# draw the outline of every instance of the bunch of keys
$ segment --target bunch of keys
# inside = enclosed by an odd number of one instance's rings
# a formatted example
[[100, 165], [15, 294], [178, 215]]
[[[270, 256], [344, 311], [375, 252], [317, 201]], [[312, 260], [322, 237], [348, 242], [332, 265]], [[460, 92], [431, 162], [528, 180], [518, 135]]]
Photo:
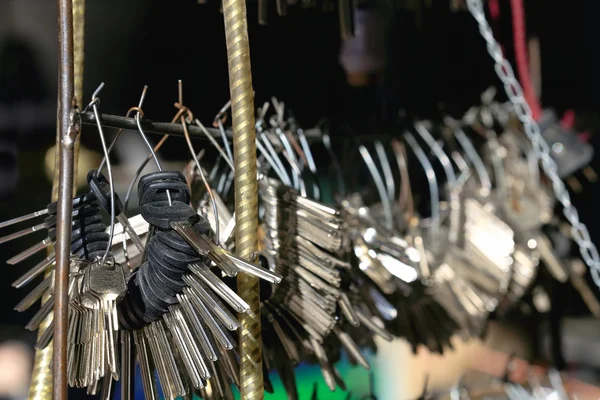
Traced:
[[118, 336], [119, 329], [116, 304], [124, 295], [127, 288], [127, 275], [122, 265], [116, 264], [112, 257], [103, 263], [96, 261], [83, 264], [78, 273], [71, 276], [80, 282], [75, 285], [76, 294], [70, 298], [69, 328], [68, 367], [69, 384], [74, 387], [88, 387], [88, 394], [95, 394], [100, 380], [103, 380], [102, 392], [104, 398], [108, 398], [111, 392], [113, 380], [119, 380], [119, 367]]
[[413, 351], [417, 352], [419, 346], [423, 345], [433, 352], [443, 353], [445, 347], [452, 347], [449, 340], [458, 327], [430, 294], [438, 289], [432, 286], [436, 281], [428, 279], [430, 272], [422, 238], [415, 230], [409, 231], [406, 237], [382, 226], [371, 213], [370, 209], [364, 206], [359, 195], [350, 196], [344, 203], [350, 223], [355, 256], [359, 271], [364, 275], [361, 291], [362, 297], [369, 299], [369, 307], [373, 313], [379, 315], [386, 329], [395, 336], [405, 338], [411, 345]]
[[277, 286], [270, 297], [263, 301], [263, 318], [274, 330], [268, 333], [276, 340], [265, 344], [269, 362], [287, 378], [283, 381], [289, 394], [295, 393], [295, 384], [292, 378], [293, 371], [281, 361], [281, 355], [276, 354], [277, 349], [283, 349], [286, 357], [292, 365], [303, 360], [302, 349], [308, 355], [312, 355], [319, 364], [327, 386], [332, 390], [337, 386], [346, 387], [330, 358], [332, 354], [328, 349], [341, 347], [348, 351], [351, 360], [367, 369], [369, 365], [356, 342], [360, 337], [355, 330], [360, 326], [364, 328], [359, 334], [369, 337], [376, 333], [391, 341], [391, 335], [375, 323], [367, 308], [361, 308], [361, 302], [352, 302], [350, 265], [344, 258], [345, 249], [343, 233], [344, 223], [338, 210], [301, 196], [292, 189], [273, 179], [264, 178], [259, 183], [261, 196], [264, 202], [265, 248], [264, 254], [269, 263], [285, 277], [284, 283]]
[[[138, 187], [141, 215], [150, 225], [151, 234], [145, 249], [145, 260], [129, 281], [126, 294], [118, 306], [119, 319], [124, 337], [123, 363], [131, 367], [130, 352], [132, 335], [140, 361], [145, 394], [150, 399], [158, 398], [152, 371], [156, 368], [165, 396], [171, 399], [197, 390], [201, 396], [221, 398], [228, 395], [230, 384], [238, 382], [238, 368], [234, 348], [236, 341], [231, 335], [240, 326], [230, 309], [240, 313], [248, 312], [249, 307], [215, 272], [215, 268], [226, 277], [234, 277], [241, 271], [252, 274], [273, 283], [281, 282], [280, 276], [261, 267], [245, 261], [216, 245], [209, 236], [210, 224], [189, 205], [190, 195], [184, 176], [180, 173], [160, 171], [141, 177]], [[132, 374], [130, 369], [126, 374], [128, 379], [126, 386], [131, 387]]]

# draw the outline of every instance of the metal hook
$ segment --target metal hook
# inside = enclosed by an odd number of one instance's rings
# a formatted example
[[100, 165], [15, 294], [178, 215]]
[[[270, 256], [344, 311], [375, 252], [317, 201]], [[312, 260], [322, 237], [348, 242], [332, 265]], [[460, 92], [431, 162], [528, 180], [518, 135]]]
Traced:
[[[145, 167], [153, 158], [151, 152], [145, 160], [141, 163], [133, 177], [128, 188], [124, 201], [124, 207], [123, 211], [125, 212], [127, 209], [131, 194], [134, 186]], [[188, 109], [184, 108], [178, 110], [178, 111], [170, 123], [174, 123], [179, 120], [180, 116], [187, 113], [191, 120], [191, 114]], [[168, 139], [170, 135], [169, 134], [165, 134], [153, 149], [154, 153], [158, 152], [160, 149]]]
[[395, 195], [395, 184], [394, 179], [389, 161], [387, 157], [386, 151], [381, 141], [374, 141], [374, 146], [380, 163], [382, 167], [383, 176], [384, 176], [386, 184], [389, 199], [393, 203]]
[[262, 140], [265, 147], [262, 149], [266, 149], [270, 155], [273, 162], [272, 166], [276, 164], [282, 176], [285, 176], [285, 180], [281, 180], [287, 184], [285, 185], [292, 187], [292, 182], [282, 162], [272, 144], [265, 131], [260, 131], [259, 135], [257, 131], [257, 147], [259, 147], [258, 142], [258, 136]]
[[414, 206], [412, 190], [410, 182], [410, 175], [408, 171], [408, 166], [406, 158], [406, 150], [404, 144], [394, 138], [391, 142], [400, 173], [401, 183], [399, 198], [399, 203], [401, 211], [406, 214], [407, 220], [409, 220], [414, 214]]
[[279, 168], [278, 164], [261, 142], [257, 136], [256, 141], [256, 146], [259, 151], [267, 161], [270, 166], [276, 173], [281, 181], [287, 186], [291, 186], [291, 182], [289, 179], [289, 177], [285, 171]]
[[456, 180], [456, 176], [450, 159], [442, 148], [439, 144], [433, 137], [429, 131], [422, 122], [415, 122], [415, 128], [417, 132], [424, 140], [431, 149], [434, 154], [441, 164], [444, 170], [446, 177], [448, 183], [450, 187], [454, 187]]
[[411, 133], [407, 132], [404, 136], [408, 144], [411, 148], [425, 172], [428, 181], [430, 192], [431, 222], [431, 237], [436, 238], [439, 233], [440, 223], [440, 211], [439, 190], [437, 182], [437, 178], [433, 168], [427, 156]]
[[106, 160], [108, 175], [110, 195], [110, 217], [109, 240], [109, 244], [105, 251], [101, 261], [101, 265], [104, 265], [110, 251], [114, 235], [115, 217], [115, 197], [113, 177], [111, 164], [103, 130], [99, 115], [98, 108], [99, 100], [98, 96], [105, 84], [101, 83], [92, 96], [92, 100], [90, 104], [93, 110], [101, 143]]
[[[205, 127], [197, 117], [194, 122], [198, 126], [213, 145], [228, 164], [232, 171], [235, 169], [233, 163], [233, 158], [230, 159], [229, 154], [226, 154], [222, 148], [217, 142], [212, 135], [211, 136]], [[224, 138], [225, 143], [228, 143], [226, 139], [226, 134]], [[225, 131], [223, 127], [222, 133]], [[222, 124], [219, 125], [222, 127]], [[219, 122], [220, 124], [220, 119]]]
[[315, 181], [313, 185], [313, 194], [316, 200], [321, 200], [321, 191], [319, 186], [316, 181], [317, 177], [317, 170], [313, 155], [303, 130], [301, 128], [297, 128], [295, 131], [298, 137], [307, 161], [308, 167], [312, 174]]
[[339, 193], [342, 197], [346, 197], [347, 193], [343, 171], [340, 164], [336, 154], [332, 147], [331, 143], [331, 139], [328, 133], [324, 133], [322, 136], [322, 142], [324, 146], [329, 154], [333, 167], [336, 172], [338, 183], [338, 187]]
[[463, 149], [467, 158], [469, 159], [478, 177], [480, 184], [484, 191], [483, 195], [486, 196], [491, 192], [492, 186], [490, 178], [484, 163], [479, 154], [474, 147], [472, 143], [461, 128], [456, 128], [454, 131], [454, 135], [460, 145]]
[[358, 146], [359, 151], [375, 183], [382, 205], [385, 217], [384, 226], [388, 229], [393, 230], [393, 225], [392, 220], [393, 216], [392, 209], [392, 204], [389, 198], [385, 183], [381, 175], [376, 167], [375, 163], [370, 153], [366, 147], [358, 141], [355, 135], [351, 133], [352, 136]]
[[[136, 124], [138, 128], [139, 133], [149, 150], [151, 155], [154, 160], [158, 170], [162, 172], [162, 167], [155, 152], [152, 147], [141, 125], [141, 115], [138, 110], [135, 117]], [[139, 109], [141, 109], [147, 92], [148, 87], [144, 85], [144, 89], [141, 96], [138, 106]], [[169, 205], [172, 206], [172, 201], [169, 189], [166, 193]]]
[[[215, 219], [215, 243], [220, 244], [219, 219], [218, 209], [215, 197], [213, 192], [205, 176], [196, 152], [194, 149], [187, 126], [187, 122], [183, 113], [180, 117], [180, 121], [184, 130], [184, 134], [190, 153], [192, 156], [210, 199]], [[178, 84], [179, 101], [176, 105], [180, 110], [186, 109], [183, 105], [183, 94], [182, 81], [179, 79]]]
[[[281, 128], [281, 124], [280, 126], [275, 127], [278, 137], [283, 146], [285, 150], [283, 153], [284, 156], [290, 165], [295, 177], [296, 177], [295, 182], [297, 185], [296, 189], [300, 191], [302, 196], [306, 198], [306, 191], [305, 184], [302, 177], [301, 172], [301, 167], [297, 158], [296, 159], [296, 154], [288, 138]], [[279, 119], [281, 121], [282, 116], [280, 116]], [[273, 101], [276, 101], [275, 97]]]

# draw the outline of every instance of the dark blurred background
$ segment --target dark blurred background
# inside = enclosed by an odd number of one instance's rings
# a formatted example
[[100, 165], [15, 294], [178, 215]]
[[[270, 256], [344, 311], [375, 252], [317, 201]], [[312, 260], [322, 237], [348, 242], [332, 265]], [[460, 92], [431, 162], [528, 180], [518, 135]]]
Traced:
[[[399, 6], [386, 17], [386, 64], [374, 83], [357, 87], [350, 86], [339, 59], [341, 45], [337, 13], [296, 6], [285, 18], [277, 17], [273, 7], [268, 26], [258, 25], [255, 5], [250, 4], [248, 10], [253, 78], [258, 103], [276, 96], [292, 109], [302, 126], [311, 127], [324, 116], [350, 121], [357, 126], [366, 126], [374, 119], [382, 123], [396, 120], [400, 109], [407, 115], [429, 117], [442, 111], [458, 116], [478, 101], [481, 92], [491, 85], [500, 86], [473, 18], [465, 11], [451, 12], [447, 1], [436, 1], [418, 12]], [[170, 121], [175, 111], [173, 104], [177, 99], [177, 79], [184, 80], [184, 103], [203, 121], [210, 122], [229, 97], [224, 29], [218, 1], [210, 0], [203, 6], [192, 0], [163, 1], [153, 0], [88, 0], [86, 4], [84, 105], [88, 103], [94, 89], [102, 82], [107, 83], [102, 93], [101, 112], [122, 115], [137, 103], [143, 86], [150, 86], [144, 106], [145, 117], [157, 121]], [[57, 53], [56, 3], [44, 0], [0, 0], [0, 221], [46, 207], [50, 197], [50, 182], [45, 171], [45, 154], [55, 141]], [[567, 109], [576, 110], [578, 126], [590, 133], [595, 144], [600, 106], [600, 59], [597, 55], [599, 1], [548, 2], [529, 0], [526, 4], [528, 34], [540, 38], [542, 66], [542, 104], [557, 110], [559, 116]], [[18, 313], [12, 308], [26, 293], [9, 285], [25, 271], [25, 266], [5, 266], [2, 281], [4, 300], [0, 306], [0, 339], [17, 338], [30, 344], [35, 337], [22, 329], [34, 312]], [[513, 54], [509, 1], [500, 1], [500, 23], [495, 25], [496, 32], [510, 60]], [[584, 221], [599, 221], [593, 206], [598, 200], [598, 186], [585, 186], [583, 193], [573, 195]], [[0, 246], [0, 259], [4, 260], [42, 239], [38, 234]], [[181, 143], [173, 139], [160, 153], [167, 160], [185, 160], [187, 155], [181, 153]], [[82, 145], [92, 151], [100, 150], [98, 135], [89, 127], [83, 131]], [[580, 300], [564, 287], [566, 313], [583, 313]], [[591, 222], [592, 237], [598, 238], [597, 228]]]

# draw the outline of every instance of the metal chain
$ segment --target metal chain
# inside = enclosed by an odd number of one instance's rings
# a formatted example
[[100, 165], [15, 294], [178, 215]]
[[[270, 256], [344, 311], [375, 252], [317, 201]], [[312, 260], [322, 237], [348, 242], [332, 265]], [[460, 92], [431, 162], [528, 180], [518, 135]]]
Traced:
[[597, 248], [592, 242], [586, 225], [580, 222], [578, 212], [571, 202], [569, 193], [559, 175], [557, 166], [551, 155], [549, 145], [542, 136], [538, 125], [532, 116], [531, 108], [524, 98], [522, 89], [515, 77], [512, 67], [503, 55], [500, 45], [495, 39], [485, 15], [482, 0], [467, 0], [468, 9], [477, 22], [481, 36], [485, 39], [488, 52], [495, 62], [495, 70], [498, 76], [503, 83], [507, 96], [514, 107], [517, 116], [523, 125], [525, 134], [532, 143], [535, 156], [541, 164], [543, 170], [552, 183], [554, 194], [563, 207], [563, 213], [571, 225], [571, 233], [573, 238], [578, 245], [583, 259], [591, 270], [592, 277], [596, 285], [600, 288], [600, 257]]

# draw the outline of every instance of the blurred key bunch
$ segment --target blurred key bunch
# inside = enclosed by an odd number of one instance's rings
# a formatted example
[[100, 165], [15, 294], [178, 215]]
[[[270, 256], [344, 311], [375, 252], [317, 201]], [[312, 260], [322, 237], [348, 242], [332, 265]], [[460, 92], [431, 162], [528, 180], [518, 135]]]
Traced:
[[[600, 258], [597, 247], [597, 126], [595, 81], [589, 68], [573, 61], [587, 52], [579, 37], [587, 27], [592, 5], [573, 5], [573, 9], [519, 0], [412, 1], [242, 0], [168, 2], [63, 0], [53, 3], [4, 0], [0, 8], [0, 239], [7, 295], [0, 327], [0, 397], [10, 399], [122, 398], [280, 399], [595, 399], [600, 397]], [[559, 23], [581, 27], [561, 38], [551, 33]]]

